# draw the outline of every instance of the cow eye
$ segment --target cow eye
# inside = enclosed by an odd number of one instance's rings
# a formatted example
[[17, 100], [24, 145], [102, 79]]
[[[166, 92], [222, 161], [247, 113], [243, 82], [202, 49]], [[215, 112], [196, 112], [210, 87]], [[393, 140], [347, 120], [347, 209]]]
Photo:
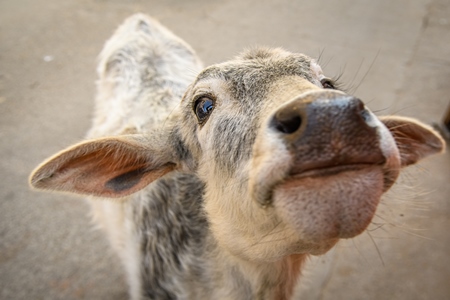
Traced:
[[207, 97], [201, 97], [195, 101], [194, 108], [195, 113], [199, 122], [200, 123], [204, 123], [212, 112], [214, 108], [214, 100], [211, 99]]
[[323, 88], [328, 89], [336, 89], [335, 84], [332, 79], [327, 78], [323, 78], [321, 81], [321, 83], [323, 87]]

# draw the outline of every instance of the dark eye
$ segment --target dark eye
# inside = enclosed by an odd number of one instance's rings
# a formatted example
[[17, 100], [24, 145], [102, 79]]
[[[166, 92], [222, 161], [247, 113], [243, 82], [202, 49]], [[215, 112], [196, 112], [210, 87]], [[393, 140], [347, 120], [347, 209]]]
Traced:
[[328, 89], [336, 89], [333, 80], [326, 78], [325, 78], [321, 80], [321, 85], [322, 83], [323, 88]]
[[199, 122], [202, 123], [206, 120], [213, 110], [214, 108], [214, 101], [211, 99], [207, 97], [202, 97], [195, 101], [194, 110], [196, 115]]

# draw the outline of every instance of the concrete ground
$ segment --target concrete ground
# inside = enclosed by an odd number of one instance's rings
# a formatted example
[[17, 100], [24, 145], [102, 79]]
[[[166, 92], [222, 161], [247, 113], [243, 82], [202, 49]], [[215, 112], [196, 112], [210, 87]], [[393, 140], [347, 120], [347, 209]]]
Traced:
[[[82, 139], [90, 124], [95, 88], [95, 60], [104, 42], [123, 19], [135, 12], [145, 12], [155, 17], [192, 45], [207, 65], [233, 56], [245, 47], [256, 45], [279, 46], [318, 57], [321, 53], [321, 62], [329, 76], [341, 76], [342, 83], [380, 115], [393, 113], [419, 118], [428, 123], [440, 121], [449, 105], [450, 93], [450, 6], [449, 0], [418, 0], [402, 1], [380, 0], [303, 1], [227, 0], [220, 1], [198, 0], [185, 1], [129, 0], [1, 0], [0, 8], [0, 299], [124, 299], [128, 296], [119, 261], [110, 250], [103, 235], [91, 227], [86, 203], [73, 196], [35, 192], [28, 188], [27, 175], [44, 158]], [[338, 245], [338, 260], [333, 269], [331, 278], [322, 294], [323, 299], [450, 299], [450, 152], [427, 160], [418, 166], [408, 168], [396, 186], [384, 199], [372, 229], [356, 239]]]

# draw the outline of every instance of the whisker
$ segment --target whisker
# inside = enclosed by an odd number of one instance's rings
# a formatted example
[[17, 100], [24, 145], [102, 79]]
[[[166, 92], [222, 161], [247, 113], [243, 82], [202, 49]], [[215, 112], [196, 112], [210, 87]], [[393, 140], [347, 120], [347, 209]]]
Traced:
[[377, 53], [371, 63], [368, 69], [363, 76], [359, 83], [356, 87], [352, 94], [354, 94], [356, 93], [358, 89], [364, 81], [367, 76], [374, 65], [380, 53], [380, 50], [382, 49], [378, 49]]
[[370, 233], [370, 232], [367, 231], [367, 235], [371, 238], [370, 239], [375, 247], [376, 250], [381, 261], [383, 266], [385, 266], [385, 264], [380, 251], [378, 247], [378, 246]]

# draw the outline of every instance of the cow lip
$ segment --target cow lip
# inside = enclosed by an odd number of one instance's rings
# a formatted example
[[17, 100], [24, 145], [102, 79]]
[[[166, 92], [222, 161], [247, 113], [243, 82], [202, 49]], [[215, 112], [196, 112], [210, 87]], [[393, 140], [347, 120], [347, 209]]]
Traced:
[[254, 199], [264, 208], [272, 206], [274, 199], [274, 191], [287, 182], [296, 181], [300, 184], [304, 180], [308, 178], [315, 180], [334, 176], [348, 172], [353, 172], [367, 169], [370, 173], [370, 169], [379, 168], [383, 173], [387, 173], [384, 169], [387, 160], [384, 157], [376, 156], [363, 157], [359, 156], [355, 156], [351, 159], [347, 159], [347, 161], [334, 157], [334, 159], [311, 163], [295, 164], [295, 162], [291, 168], [286, 168], [286, 172], [277, 178], [275, 177], [270, 180], [266, 180], [264, 184], [258, 184], [252, 185], [252, 191]]
[[292, 172], [283, 179], [278, 181], [274, 181], [271, 185], [267, 185], [267, 196], [262, 198], [258, 201], [263, 207], [267, 207], [273, 203], [273, 192], [286, 182], [299, 181], [303, 180], [307, 178], [317, 179], [334, 176], [346, 172], [357, 171], [361, 170], [368, 169], [375, 167], [382, 169], [384, 163], [377, 163], [364, 162], [360, 163], [343, 164], [330, 166], [323, 166], [307, 169], [305, 169], [300, 172]]
[[291, 179], [313, 178], [331, 176], [336, 175], [343, 172], [360, 170], [374, 166], [378, 166], [382, 167], [383, 163], [352, 163], [350, 164], [345, 164], [330, 166], [323, 166], [302, 170], [299, 172], [291, 173], [289, 177]]
[[312, 169], [289, 177], [283, 182], [277, 185], [273, 193], [273, 206], [284, 221], [300, 234], [303, 239], [315, 244], [320, 244], [328, 240], [354, 237], [364, 231], [372, 219], [383, 192], [383, 165], [371, 163], [355, 163]]

